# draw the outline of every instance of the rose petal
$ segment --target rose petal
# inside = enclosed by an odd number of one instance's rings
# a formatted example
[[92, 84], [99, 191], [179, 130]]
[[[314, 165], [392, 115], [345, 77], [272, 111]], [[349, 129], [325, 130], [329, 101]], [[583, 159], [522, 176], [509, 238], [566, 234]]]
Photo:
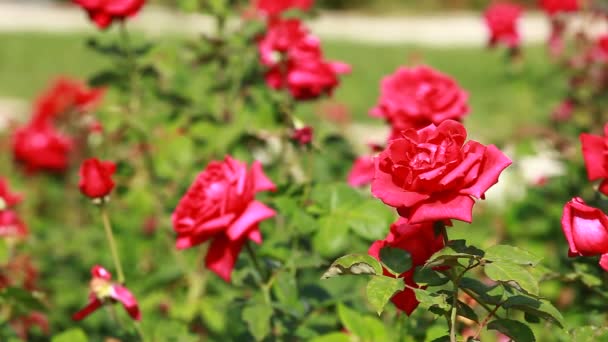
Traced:
[[582, 145], [582, 150], [589, 180], [592, 181], [601, 178], [605, 178], [608, 176], [608, 172], [606, 169], [606, 158], [605, 154], [606, 148], [606, 141], [604, 137], [583, 133], [581, 133], [580, 138]]
[[477, 180], [471, 187], [461, 190], [461, 194], [468, 194], [478, 198], [482, 198], [485, 192], [492, 186], [497, 183], [500, 175], [502, 171], [512, 164], [512, 161], [501, 151], [495, 145], [488, 145], [485, 150], [484, 156]]
[[265, 174], [262, 167], [261, 163], [258, 161], [254, 161], [251, 168], [252, 175], [254, 180], [255, 188], [255, 192], [266, 191], [276, 191], [276, 186]]
[[431, 221], [431, 222], [450, 219], [455, 219], [470, 223], [472, 218], [472, 209], [475, 202], [469, 195], [458, 195], [453, 198], [439, 199], [433, 202], [426, 201], [423, 203], [411, 209], [410, 224], [421, 223]]
[[130, 291], [124, 287], [119, 285], [113, 285], [112, 289], [113, 289], [110, 297], [122, 303], [123, 306], [130, 316], [135, 320], [139, 321], [141, 318], [141, 314], [138, 305], [137, 301]]
[[226, 231], [227, 236], [232, 240], [238, 240], [259, 222], [272, 217], [276, 215], [276, 212], [262, 203], [257, 201], [252, 201], [242, 214]]
[[85, 318], [98, 309], [102, 306], [102, 302], [93, 294], [92, 293], [89, 297], [89, 303], [84, 308], [77, 312], [72, 316], [72, 320], [79, 321]]
[[231, 274], [240, 252], [246, 240], [242, 239], [237, 241], [231, 241], [227, 236], [219, 235], [214, 239], [209, 248], [205, 261], [206, 267], [210, 269], [227, 282], [231, 282]]

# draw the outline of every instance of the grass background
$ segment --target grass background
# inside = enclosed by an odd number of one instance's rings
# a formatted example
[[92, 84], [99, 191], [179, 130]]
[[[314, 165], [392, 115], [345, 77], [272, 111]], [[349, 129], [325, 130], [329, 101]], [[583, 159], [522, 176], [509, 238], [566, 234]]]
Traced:
[[[490, 51], [479, 48], [434, 48], [392, 45], [376, 45], [339, 41], [324, 41], [324, 48], [328, 58], [345, 61], [353, 66], [353, 73], [343, 78], [343, 83], [335, 94], [334, 99], [346, 105], [356, 121], [381, 124], [377, 119], [370, 118], [367, 114], [377, 101], [380, 78], [393, 72], [401, 65], [425, 63], [454, 77], [470, 95], [471, 113], [467, 119], [466, 124], [472, 136], [491, 140], [486, 142], [499, 143], [507, 139], [522, 125], [542, 122], [561, 98], [564, 90], [559, 81], [559, 70], [551, 63], [547, 63], [544, 47], [531, 46], [524, 49], [524, 61], [518, 66], [510, 66], [502, 51]], [[85, 46], [86, 35], [78, 34], [10, 33], [1, 33], [0, 38], [0, 97], [12, 97], [30, 100], [45, 87], [49, 80], [61, 74], [85, 78], [103, 66], [103, 59]], [[175, 43], [172, 39], [166, 37], [164, 43]]]

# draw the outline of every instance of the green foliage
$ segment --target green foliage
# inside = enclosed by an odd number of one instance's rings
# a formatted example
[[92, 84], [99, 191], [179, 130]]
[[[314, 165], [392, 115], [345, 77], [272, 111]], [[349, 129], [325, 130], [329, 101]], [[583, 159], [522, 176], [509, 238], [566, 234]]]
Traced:
[[514, 342], [532, 342], [536, 341], [534, 334], [530, 328], [525, 324], [518, 321], [513, 320], [509, 319], [498, 319], [489, 323], [487, 327], [490, 330], [496, 330], [514, 340]]
[[404, 284], [403, 279], [380, 276], [375, 276], [370, 279], [367, 285], [366, 291], [368, 300], [379, 316], [383, 312], [386, 305], [395, 293], [404, 289]]

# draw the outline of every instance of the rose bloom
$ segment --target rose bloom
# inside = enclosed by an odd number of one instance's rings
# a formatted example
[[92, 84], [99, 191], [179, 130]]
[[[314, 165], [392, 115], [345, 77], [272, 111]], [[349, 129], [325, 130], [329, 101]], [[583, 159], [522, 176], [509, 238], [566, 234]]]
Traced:
[[105, 29], [115, 20], [121, 21], [134, 16], [137, 14], [146, 1], [144, 0], [71, 0], [76, 4], [86, 10], [91, 20], [101, 29]]
[[63, 114], [71, 110], [82, 113], [94, 110], [100, 103], [105, 93], [105, 89], [101, 88], [89, 88], [84, 84], [79, 81], [64, 77], [60, 77], [52, 83], [50, 87], [40, 95], [36, 101], [33, 116], [36, 120], [47, 120], [54, 119]]
[[88, 197], [93, 199], [107, 197], [113, 189], [115, 185], [112, 177], [116, 170], [116, 166], [113, 162], [107, 161], [101, 161], [96, 158], [92, 158], [84, 161], [79, 171], [80, 177], [79, 186], [81, 193]]
[[580, 198], [574, 198], [565, 205], [562, 218], [562, 229], [569, 245], [569, 256], [592, 256], [601, 255], [599, 264], [604, 270], [608, 271], [608, 217], [599, 209], [586, 205], [584, 201]]
[[486, 24], [490, 32], [489, 46], [494, 46], [500, 43], [504, 44], [509, 48], [515, 48], [519, 46], [520, 42], [520, 35], [517, 27], [517, 23], [521, 15], [522, 9], [520, 6], [508, 3], [496, 3], [489, 6], [485, 12], [484, 16]]
[[393, 128], [392, 136], [398, 136], [400, 131], [409, 128], [423, 128], [432, 123], [437, 125], [446, 120], [450, 119], [459, 121], [469, 112], [468, 95], [452, 78], [427, 66], [419, 66], [411, 68], [400, 67], [395, 73], [384, 78], [381, 83], [381, 94], [377, 105], [371, 112], [372, 116], [385, 118]]
[[339, 84], [338, 75], [345, 74], [350, 72], [350, 67], [344, 63], [334, 62], [327, 62], [317, 59], [310, 59], [312, 60], [300, 61], [288, 64], [286, 76], [282, 74], [279, 67], [272, 68], [266, 75], [266, 81], [273, 89], [282, 89], [287, 88], [292, 96], [298, 100], [308, 100], [315, 99], [323, 95], [331, 96], [334, 90]]
[[269, 190], [273, 191], [277, 188], [265, 175], [259, 162], [254, 162], [250, 168], [244, 163], [227, 156], [223, 161], [213, 161], [198, 175], [189, 189], [180, 201], [172, 216], [173, 227], [177, 235], [176, 248], [181, 249], [193, 247], [211, 239], [205, 262], [206, 266], [227, 282], [231, 280], [231, 274], [243, 245], [249, 240], [259, 243], [263, 240], [257, 225], [262, 221], [275, 216], [275, 211], [255, 199], [256, 193]]
[[268, 22], [267, 30], [263, 37], [258, 42], [258, 51], [263, 65], [270, 67], [278, 65], [283, 57], [282, 54], [286, 54], [291, 50], [297, 49], [304, 50], [304, 48], [298, 46], [305, 40], [307, 41], [308, 49], [312, 53], [314, 57], [319, 57], [321, 52], [319, 43], [317, 38], [316, 43], [312, 43], [311, 34], [301, 21], [297, 19], [273, 19]]
[[131, 318], [138, 321], [142, 319], [138, 304], [136, 299], [129, 290], [120, 284], [112, 282], [112, 277], [111, 273], [101, 266], [97, 265], [91, 269], [92, 278], [90, 285], [89, 303], [84, 308], [73, 315], [71, 319], [78, 321], [85, 318], [100, 308], [106, 303], [120, 302]]
[[601, 136], [583, 133], [579, 136], [582, 144], [582, 151], [586, 167], [589, 181], [593, 181], [603, 179], [598, 189], [603, 194], [608, 195], [608, 158], [606, 157], [608, 153], [608, 123], [604, 127], [604, 136]]
[[[413, 278], [415, 268], [425, 264], [428, 259], [436, 252], [440, 250], [445, 246], [442, 235], [435, 236], [433, 223], [429, 222], [420, 224], [408, 224], [404, 218], [400, 218], [399, 220], [391, 225], [389, 235], [383, 240], [379, 240], [374, 242], [368, 251], [369, 254], [379, 260], [380, 250], [385, 247], [389, 247], [398, 248], [406, 251], [410, 254], [412, 261], [412, 267], [398, 276], [408, 285], [414, 287], [418, 287]], [[402, 291], [395, 294], [391, 299], [395, 306], [409, 315], [415, 310], [419, 303], [416, 298], [415, 293], [410, 289], [407, 288]], [[393, 277], [393, 275], [385, 269], [384, 275]]]
[[303, 11], [307, 11], [313, 6], [314, 0], [253, 0], [255, 7], [260, 14], [270, 17], [279, 15], [285, 11], [292, 9], [298, 9]]
[[358, 187], [365, 186], [371, 183], [373, 179], [375, 171], [375, 162], [373, 156], [361, 156], [355, 160], [347, 178], [348, 184], [353, 187]]
[[601, 35], [597, 40], [594, 46], [591, 50], [590, 56], [592, 60], [599, 62], [604, 62], [602, 63], [608, 62], [608, 35]]
[[22, 196], [16, 193], [12, 193], [9, 187], [6, 179], [0, 177], [0, 210], [3, 210], [7, 208], [12, 207], [16, 205], [21, 202]]
[[17, 335], [24, 341], [28, 341], [28, 336], [32, 328], [37, 327], [46, 335], [50, 335], [50, 327], [49, 322], [47, 317], [43, 312], [34, 311], [24, 315], [20, 315], [20, 316], [10, 321], [11, 326]]
[[372, 184], [372, 194], [388, 205], [397, 208], [400, 215], [413, 223], [454, 219], [471, 222], [472, 208], [475, 202], [473, 197], [483, 199], [486, 191], [497, 182], [502, 171], [511, 164], [511, 160], [494, 145], [485, 146], [475, 141], [465, 142], [467, 134], [463, 124], [449, 119], [438, 126], [432, 124], [417, 131], [413, 129], [403, 131], [400, 136], [389, 142], [387, 148], [376, 158], [375, 175]]
[[579, 7], [579, 0], [539, 0], [539, 6], [549, 15], [554, 15], [561, 12], [574, 12], [578, 11]]
[[25, 223], [21, 219], [15, 211], [9, 210], [0, 210], [0, 238], [15, 240], [23, 240], [28, 236], [29, 232]]
[[73, 147], [72, 140], [68, 137], [61, 134], [48, 122], [35, 120], [24, 127], [17, 129], [12, 138], [12, 149], [14, 158], [25, 165], [27, 171], [32, 172], [43, 170], [47, 171], [60, 172], [66, 169], [69, 159], [69, 155]]

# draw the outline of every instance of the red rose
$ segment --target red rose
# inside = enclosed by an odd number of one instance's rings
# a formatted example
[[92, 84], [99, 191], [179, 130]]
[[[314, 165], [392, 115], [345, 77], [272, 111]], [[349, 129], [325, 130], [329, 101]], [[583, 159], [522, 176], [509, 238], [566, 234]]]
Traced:
[[299, 9], [303, 11], [309, 10], [312, 6], [315, 0], [254, 0], [255, 6], [258, 12], [266, 16], [270, 17], [279, 15], [285, 11], [292, 9]]
[[520, 37], [517, 26], [517, 23], [521, 15], [522, 9], [520, 6], [508, 3], [497, 3], [489, 6], [484, 15], [486, 24], [490, 32], [489, 46], [494, 46], [499, 43], [505, 44], [508, 48], [515, 48], [519, 46], [520, 42]]
[[95, 109], [102, 100], [106, 90], [102, 88], [89, 88], [84, 84], [79, 81], [64, 77], [60, 77], [45, 91], [40, 95], [36, 101], [33, 116], [34, 120], [51, 120], [56, 118], [60, 115], [72, 110], [79, 112], [87, 112]]
[[87, 306], [73, 315], [72, 319], [77, 321], [82, 320], [101, 307], [105, 303], [109, 303], [120, 302], [131, 318], [138, 321], [141, 319], [141, 315], [136, 298], [132, 294], [129, 290], [120, 284], [115, 283], [111, 281], [112, 276], [106, 269], [100, 266], [96, 265], [91, 270], [92, 279], [90, 283], [90, 287], [89, 302]]
[[190, 248], [208, 240], [212, 240], [206, 258], [206, 266], [229, 283], [231, 274], [241, 249], [248, 239], [260, 244], [263, 239], [257, 226], [260, 222], [275, 215], [275, 211], [255, 199], [255, 194], [262, 191], [275, 190], [275, 185], [266, 177], [259, 162], [254, 162], [252, 167], [248, 169], [247, 164], [226, 156], [224, 161], [213, 161], [200, 173], [179, 203], [172, 216], [173, 227], [177, 234], [176, 248], [181, 249]]
[[0, 177], [0, 210], [3, 210], [9, 207], [13, 207], [22, 201], [22, 196], [18, 194], [12, 193], [9, 188], [8, 183], [4, 178]]
[[574, 198], [565, 205], [562, 218], [562, 228], [569, 245], [569, 256], [591, 256], [602, 255], [599, 264], [604, 270], [608, 271], [608, 217], [599, 209], [588, 206], [581, 198]]
[[375, 171], [375, 164], [373, 156], [362, 156], [357, 158], [354, 162], [353, 166], [348, 175], [348, 184], [354, 187], [358, 187], [367, 185], [371, 183], [373, 179]]
[[29, 233], [27, 227], [17, 214], [17, 213], [11, 210], [0, 210], [0, 238], [7, 238], [21, 240], [27, 237]]
[[18, 317], [10, 321], [11, 326], [17, 335], [24, 341], [28, 341], [28, 337], [29, 333], [32, 328], [37, 327], [46, 335], [50, 335], [50, 327], [49, 322], [47, 317], [43, 312], [34, 311]]
[[539, 6], [549, 15], [554, 15], [561, 12], [576, 12], [579, 8], [579, 4], [578, 0], [539, 0]]
[[605, 136], [600, 136], [584, 133], [579, 136], [582, 144], [582, 150], [589, 180], [594, 181], [602, 178], [603, 180], [599, 187], [599, 191], [608, 196], [608, 158], [606, 157], [608, 152], [608, 124], [606, 124], [604, 128]]
[[596, 41], [595, 46], [591, 50], [590, 56], [592, 60], [599, 62], [608, 62], [608, 35], [601, 35]]
[[67, 167], [70, 153], [73, 147], [72, 140], [56, 131], [54, 127], [48, 122], [34, 121], [19, 129], [14, 133], [12, 144], [12, 148], [15, 159], [23, 163], [28, 171], [48, 170], [49, 171], [62, 171]]
[[[372, 256], [379, 260], [379, 254], [381, 249], [387, 246], [404, 250], [410, 254], [412, 259], [412, 268], [399, 275], [407, 285], [414, 287], [418, 287], [413, 278], [415, 268], [425, 264], [428, 259], [436, 252], [440, 250], [444, 247], [444, 242], [441, 235], [435, 236], [433, 224], [428, 222], [421, 224], [408, 224], [406, 219], [402, 218], [391, 225], [389, 235], [383, 240], [379, 240], [373, 243], [367, 252]], [[391, 300], [400, 309], [409, 315], [415, 310], [419, 303], [416, 299], [415, 293], [410, 289], [406, 289], [394, 295]], [[387, 276], [393, 276], [386, 269], [383, 273]]]
[[371, 112], [371, 116], [383, 117], [391, 124], [393, 132], [392, 136], [398, 136], [400, 131], [409, 128], [419, 129], [427, 126], [432, 123], [437, 125], [446, 120], [451, 119], [460, 121], [469, 111], [468, 100], [468, 95], [452, 78], [426, 66], [420, 66], [411, 68], [401, 67], [393, 74], [384, 78], [381, 83], [381, 94], [378, 104]]
[[372, 194], [388, 205], [397, 208], [400, 215], [413, 223], [454, 219], [471, 222], [471, 211], [475, 202], [473, 198], [484, 198], [484, 193], [497, 182], [501, 172], [512, 163], [495, 145], [486, 146], [474, 141], [465, 142], [467, 133], [463, 125], [449, 119], [438, 126], [432, 124], [418, 131], [411, 129], [402, 132], [401, 136], [389, 142], [388, 146], [376, 159], [376, 170], [372, 185]]
[[76, 4], [80, 6], [85, 10], [86, 10], [89, 16], [101, 30], [106, 28], [115, 20], [124, 20], [137, 14], [146, 1], [144, 0], [71, 0]]
[[113, 189], [115, 185], [114, 181], [111, 179], [116, 169], [116, 165], [112, 162], [106, 161], [101, 161], [96, 158], [84, 160], [79, 172], [80, 176], [79, 188], [83, 195], [94, 199], [106, 197]]
[[564, 99], [559, 105], [553, 112], [552, 115], [553, 120], [558, 121], [569, 121], [572, 116], [573, 112], [575, 108], [575, 105], [573, 101], [569, 99]]
[[307, 145], [311, 143], [313, 138], [313, 134], [314, 130], [311, 126], [304, 126], [304, 127], [297, 129], [295, 129], [293, 133], [291, 139], [299, 143], [301, 145]]
[[308, 31], [299, 20], [295, 19], [286, 20], [274, 19], [269, 22], [267, 33], [259, 40], [258, 47], [261, 63], [270, 68], [266, 74], [266, 81], [269, 86], [275, 89], [288, 89], [293, 97], [299, 100], [314, 99], [325, 94], [330, 95], [339, 82], [338, 75], [351, 72], [350, 66], [340, 62], [324, 61], [319, 39]]

